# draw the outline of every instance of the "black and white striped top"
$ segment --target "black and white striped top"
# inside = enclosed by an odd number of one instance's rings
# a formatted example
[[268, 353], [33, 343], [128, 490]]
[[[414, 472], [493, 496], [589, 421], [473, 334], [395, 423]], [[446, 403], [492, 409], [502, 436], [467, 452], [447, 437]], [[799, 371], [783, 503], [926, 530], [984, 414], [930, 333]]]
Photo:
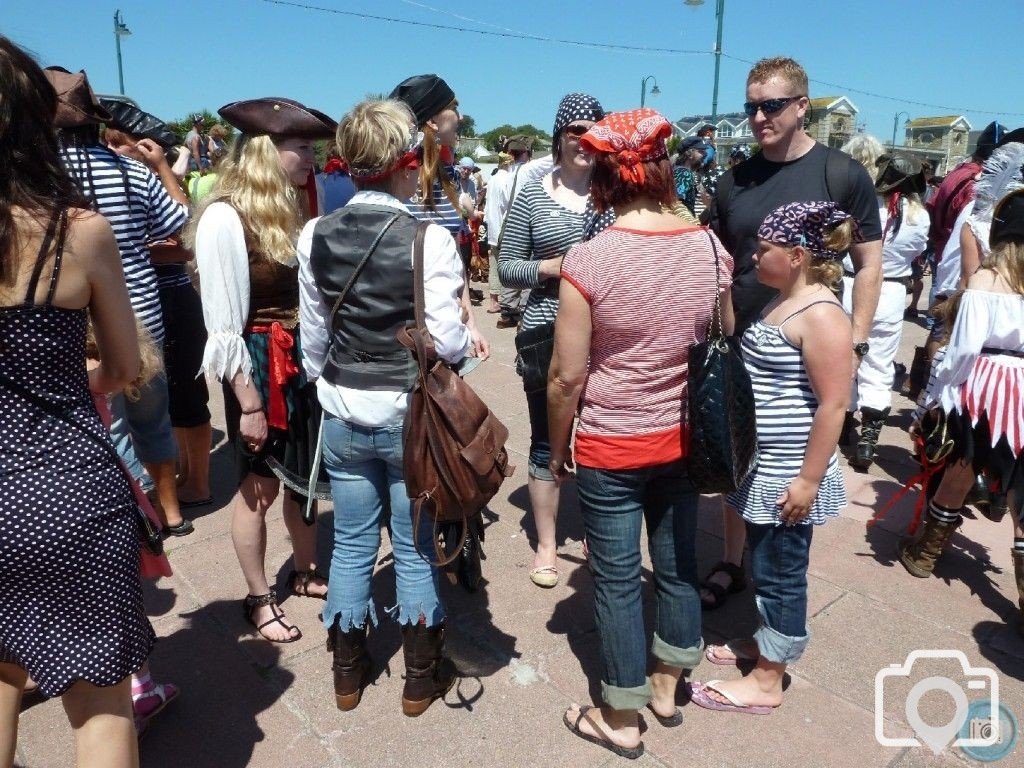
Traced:
[[585, 213], [572, 211], [554, 200], [544, 189], [542, 178], [525, 184], [515, 197], [507, 217], [501, 243], [498, 266], [502, 285], [512, 288], [532, 289], [523, 315], [522, 331], [555, 322], [558, 308], [558, 279], [541, 280], [539, 276], [540, 260], [563, 257], [572, 246], [583, 240]]
[[405, 202], [405, 206], [413, 216], [419, 220], [433, 222], [445, 228], [455, 239], [459, 234], [460, 230], [464, 227], [462, 216], [455, 208], [445, 192], [442, 185], [439, 181], [435, 181], [432, 190], [433, 209], [429, 208], [424, 201], [417, 197]]
[[90, 148], [68, 147], [61, 152], [64, 162], [85, 196], [94, 200], [97, 209], [111, 224], [119, 248], [130, 300], [135, 313], [157, 343], [163, 340], [164, 334], [157, 276], [150, 262], [147, 243], [167, 238], [182, 228], [188, 219], [188, 208], [171, 199], [161, 182], [143, 163], [118, 155], [104, 147], [95, 146]]
[[[792, 317], [819, 303], [835, 303], [826, 301], [811, 303], [776, 326], [759, 319], [743, 334], [741, 346], [744, 362], [751, 379], [756, 411], [758, 450], [758, 464], [738, 490], [729, 496], [727, 502], [750, 523], [778, 525], [780, 507], [776, 502], [780, 495], [799, 474], [803, 464], [812, 424], [818, 405], [803, 359], [801, 349], [793, 345], [785, 335], [784, 327]], [[847, 504], [845, 489], [836, 451], [830, 458], [816, 498], [804, 523], [819, 525], [835, 515]]]

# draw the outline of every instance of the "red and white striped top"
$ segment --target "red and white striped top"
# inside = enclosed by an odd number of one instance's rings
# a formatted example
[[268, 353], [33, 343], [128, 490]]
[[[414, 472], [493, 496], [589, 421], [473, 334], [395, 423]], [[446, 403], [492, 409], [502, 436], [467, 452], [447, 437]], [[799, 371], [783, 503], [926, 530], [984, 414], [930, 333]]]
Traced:
[[668, 463], [685, 456], [686, 438], [682, 422], [685, 414], [688, 345], [704, 340], [713, 310], [716, 284], [713, 243], [721, 263], [721, 289], [730, 287], [733, 261], [716, 236], [706, 228], [692, 227], [663, 232], [647, 232], [612, 226], [591, 241], [575, 245], [564, 258], [561, 276], [575, 286], [591, 305], [592, 334], [588, 375], [582, 397], [582, 407], [576, 436], [575, 461], [584, 466], [605, 469], [631, 469]]

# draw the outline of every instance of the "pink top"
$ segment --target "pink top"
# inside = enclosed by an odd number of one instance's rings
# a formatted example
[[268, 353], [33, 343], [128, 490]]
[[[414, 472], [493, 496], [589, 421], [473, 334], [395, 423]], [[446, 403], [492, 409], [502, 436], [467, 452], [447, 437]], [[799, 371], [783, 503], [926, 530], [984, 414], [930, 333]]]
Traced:
[[630, 469], [669, 463], [686, 455], [686, 436], [682, 420], [686, 411], [687, 347], [704, 339], [713, 311], [716, 282], [712, 239], [721, 263], [721, 289], [730, 287], [733, 261], [716, 236], [704, 227], [690, 227], [664, 232], [645, 232], [613, 226], [592, 240], [573, 247], [564, 258], [561, 276], [574, 285], [591, 305], [592, 335], [588, 376], [582, 396], [582, 408], [576, 436], [575, 457], [580, 465], [605, 469]]

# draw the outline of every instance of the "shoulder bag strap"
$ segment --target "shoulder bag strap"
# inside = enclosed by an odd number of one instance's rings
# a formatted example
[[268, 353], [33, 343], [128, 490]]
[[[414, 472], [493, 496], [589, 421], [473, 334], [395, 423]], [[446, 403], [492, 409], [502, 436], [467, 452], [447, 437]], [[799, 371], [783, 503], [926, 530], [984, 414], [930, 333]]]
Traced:
[[424, 275], [424, 250], [425, 234], [430, 222], [422, 221], [418, 225], [414, 242], [413, 264], [414, 270], [414, 309], [416, 328], [426, 331], [425, 310]]
[[715, 264], [716, 285], [715, 291], [713, 315], [709, 329], [709, 339], [720, 339], [725, 337], [722, 315], [721, 298], [721, 269], [719, 256], [715, 240], [709, 228], [704, 227], [705, 231], [709, 239]]

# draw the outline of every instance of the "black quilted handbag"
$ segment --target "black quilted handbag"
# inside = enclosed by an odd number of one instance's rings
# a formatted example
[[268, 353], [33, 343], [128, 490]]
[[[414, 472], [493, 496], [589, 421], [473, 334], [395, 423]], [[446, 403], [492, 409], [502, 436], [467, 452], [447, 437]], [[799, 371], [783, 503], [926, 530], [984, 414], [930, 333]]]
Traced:
[[716, 273], [715, 305], [706, 341], [689, 346], [688, 364], [689, 477], [700, 493], [726, 493], [736, 490], [756, 464], [756, 417], [751, 383], [741, 355], [738, 338], [725, 336], [722, 320], [720, 262], [714, 240], [709, 233]]

